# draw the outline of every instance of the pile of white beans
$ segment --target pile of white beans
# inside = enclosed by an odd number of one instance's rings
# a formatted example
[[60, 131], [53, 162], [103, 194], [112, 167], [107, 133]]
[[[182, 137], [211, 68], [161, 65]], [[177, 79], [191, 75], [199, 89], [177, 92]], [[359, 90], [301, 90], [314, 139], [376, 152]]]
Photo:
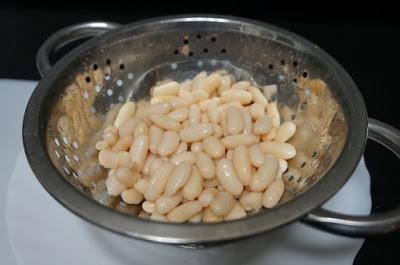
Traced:
[[113, 124], [105, 129], [101, 140], [96, 143], [96, 147], [99, 151], [98, 160], [103, 167], [109, 169], [106, 184], [108, 193], [113, 196], [120, 196], [126, 204], [141, 204], [140, 217], [148, 217], [152, 220], [168, 222], [202, 222], [207, 223], [244, 218], [248, 214], [257, 213], [262, 207], [269, 208], [274, 207], [280, 200], [284, 191], [284, 183], [281, 175], [287, 168], [287, 160], [296, 156], [296, 148], [285, 142], [295, 134], [296, 126], [292, 121], [281, 122], [276, 102], [268, 102], [271, 95], [277, 89], [275, 85], [266, 86], [261, 90], [246, 81], [234, 82], [232, 76], [219, 72], [208, 74], [201, 72], [193, 79], [180, 83], [173, 81], [166, 81], [151, 88], [151, 101], [128, 102], [122, 105]]

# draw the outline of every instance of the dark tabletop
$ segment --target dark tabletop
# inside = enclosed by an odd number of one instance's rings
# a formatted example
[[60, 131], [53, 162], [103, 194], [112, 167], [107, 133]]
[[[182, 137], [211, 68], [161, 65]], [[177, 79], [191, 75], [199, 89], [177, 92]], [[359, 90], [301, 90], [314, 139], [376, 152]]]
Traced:
[[[324, 1], [312, 7], [298, 0], [293, 8], [289, 3], [273, 4], [266, 1], [256, 3], [244, 1], [237, 2], [233, 1], [218, 5], [214, 3], [210, 5], [205, 2], [186, 2], [175, 5], [168, 1], [161, 5], [156, 2], [140, 5], [116, 2], [112, 5], [100, 2], [96, 4], [79, 6], [79, 10], [68, 7], [61, 8], [55, 5], [44, 8], [12, 3], [0, 4], [0, 78], [31, 79], [38, 80], [39, 76], [35, 67], [35, 54], [42, 42], [53, 32], [67, 25], [83, 21], [98, 20], [105, 20], [125, 23], [144, 18], [161, 15], [183, 13], [214, 13], [229, 14], [251, 18], [271, 23], [297, 33], [317, 44], [338, 60], [351, 75], [361, 91], [366, 103], [370, 116], [400, 128], [400, 113], [397, 108], [400, 104], [399, 94], [400, 66], [400, 23], [396, 18], [398, 7], [390, 6], [383, 2], [351, 7]], [[395, 156], [375, 143], [369, 141], [366, 148], [365, 156], [371, 175], [371, 190], [373, 205], [372, 212], [384, 211], [400, 203], [400, 176], [399, 163]], [[400, 245], [400, 232], [367, 239], [356, 257], [354, 264], [400, 264], [397, 260], [397, 250]]]

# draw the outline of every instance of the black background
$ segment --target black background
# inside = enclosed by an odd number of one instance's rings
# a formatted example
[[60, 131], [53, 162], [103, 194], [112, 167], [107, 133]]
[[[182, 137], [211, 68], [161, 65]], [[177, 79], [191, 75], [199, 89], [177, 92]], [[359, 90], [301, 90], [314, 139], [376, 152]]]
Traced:
[[[0, 3], [0, 78], [31, 79], [37, 80], [40, 78], [35, 67], [35, 54], [41, 44], [50, 34], [63, 27], [74, 23], [93, 20], [104, 20], [125, 23], [154, 16], [187, 13], [212, 13], [227, 14], [256, 19], [274, 24], [299, 34], [317, 44], [339, 61], [350, 74], [358, 86], [365, 100], [370, 116], [400, 128], [399, 96], [400, 64], [400, 24], [396, 14], [399, 9], [393, 5], [380, 1], [372, 4], [366, 3], [357, 4], [322, 1], [315, 3], [306, 2], [236, 1], [224, 2], [186, 1], [181, 3], [168, 1], [162, 2], [151, 1], [141, 2], [134, 1], [128, 2], [113, 1], [92, 3], [82, 2], [65, 6], [59, 2], [40, 7], [34, 4], [26, 4], [7, 1]], [[373, 203], [373, 212], [380, 212], [400, 204], [400, 185], [398, 161], [393, 155], [375, 143], [369, 141], [365, 153], [368, 168], [371, 173], [372, 180], [371, 191]], [[367, 239], [356, 258], [354, 264], [399, 264], [397, 250], [400, 245], [400, 232]]]

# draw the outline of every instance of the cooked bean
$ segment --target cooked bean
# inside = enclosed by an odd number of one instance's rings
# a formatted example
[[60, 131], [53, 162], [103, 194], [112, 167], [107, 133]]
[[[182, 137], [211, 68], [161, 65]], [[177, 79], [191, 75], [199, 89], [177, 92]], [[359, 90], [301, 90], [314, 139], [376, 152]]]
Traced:
[[124, 165], [128, 163], [129, 163], [130, 159], [129, 153], [125, 151], [113, 151], [106, 149], [100, 151], [98, 157], [99, 164], [106, 168], [116, 168]]
[[227, 150], [226, 154], [226, 158], [230, 160], [234, 159], [233, 158], [233, 149], [228, 149], [230, 150]]
[[201, 115], [201, 111], [198, 105], [195, 104], [190, 106], [189, 115], [189, 120], [190, 124], [196, 124], [200, 122]]
[[203, 80], [208, 77], [207, 76], [206, 72], [202, 71], [193, 78], [192, 85], [193, 90], [198, 89], [199, 89], [199, 86], [202, 80]]
[[192, 80], [188, 79], [186, 80], [180, 84], [180, 91], [191, 91], [192, 89]]
[[225, 148], [233, 148], [239, 145], [251, 145], [258, 142], [259, 140], [259, 138], [257, 136], [253, 135], [235, 134], [237, 135], [232, 135], [224, 137], [221, 141]]
[[263, 109], [267, 107], [268, 103], [268, 101], [263, 94], [258, 88], [252, 86], [252, 87], [249, 88], [249, 92], [252, 94], [253, 101], [259, 104], [263, 107]]
[[174, 81], [172, 81], [155, 87], [152, 90], [152, 96], [155, 97], [165, 96], [172, 95], [177, 95], [179, 91], [179, 87], [180, 88], [178, 83]]
[[218, 124], [219, 120], [219, 112], [217, 110], [218, 104], [217, 106], [217, 101], [212, 101], [212, 102], [208, 104], [207, 109], [208, 116], [211, 123]]
[[202, 221], [203, 215], [202, 211], [199, 212], [193, 216], [188, 220], [191, 223], [200, 223]]
[[180, 153], [173, 156], [170, 161], [175, 165], [177, 165], [182, 162], [184, 161], [188, 161], [189, 163], [194, 164], [196, 160], [194, 154], [190, 152], [187, 151]]
[[230, 102], [223, 104], [219, 105], [217, 108], [217, 110], [220, 114], [226, 112], [228, 108], [234, 106], [234, 107], [243, 108], [242, 104], [238, 101], [232, 101], [234, 102]]
[[145, 175], [149, 175], [150, 169], [151, 164], [153, 163], [156, 158], [157, 160], [157, 156], [153, 155], [154, 154], [149, 154], [146, 159], [146, 160], [142, 169], [142, 173]]
[[115, 176], [119, 182], [123, 183], [124, 184], [129, 188], [133, 187], [137, 181], [138, 180], [139, 180], [141, 176], [140, 175], [137, 171], [137, 165], [133, 163], [128, 164], [128, 165], [120, 167], [115, 171]]
[[219, 139], [215, 136], [210, 136], [206, 138], [205, 138], [202, 143], [202, 146], [205, 152], [212, 158], [219, 158], [225, 154], [225, 148], [224, 146]]
[[252, 129], [253, 125], [251, 116], [249, 112], [247, 110], [243, 110], [244, 129], [243, 132], [244, 135], [251, 135], [253, 133]]
[[258, 118], [254, 124], [253, 132], [256, 134], [266, 134], [271, 130], [272, 126], [273, 123], [271, 118], [267, 116], [263, 116], [259, 118]]
[[285, 159], [285, 160], [293, 158], [296, 154], [296, 150], [292, 145], [287, 143], [273, 142], [261, 142], [260, 146], [264, 153], [272, 154], [278, 158]]
[[165, 187], [164, 194], [167, 196], [171, 196], [177, 192], [180, 188], [184, 186], [189, 179], [190, 178], [191, 170], [191, 165], [189, 162], [185, 161], [180, 163], [175, 167], [175, 168], [170, 177]]
[[175, 166], [170, 162], [166, 162], [160, 166], [154, 175], [150, 178], [148, 186], [146, 191], [144, 195], [145, 195], [146, 200], [154, 201], [155, 200], [161, 195], [169, 179], [171, 174], [175, 168]]
[[126, 185], [123, 184], [118, 181], [114, 175], [115, 174], [111, 174], [107, 177], [106, 182], [106, 186], [108, 194], [112, 196], [118, 196], [121, 192], [127, 188]]
[[163, 156], [167, 156], [175, 152], [179, 144], [180, 140], [178, 133], [174, 131], [167, 131], [163, 133], [160, 144], [159, 145], [158, 151], [159, 155]]
[[250, 83], [247, 81], [241, 81], [237, 82], [230, 87], [230, 89], [248, 90], [250, 87]]
[[214, 188], [221, 184], [220, 183], [217, 177], [216, 177], [212, 179], [205, 179], [203, 184], [204, 188]]
[[134, 137], [136, 137], [142, 134], [146, 134], [147, 136], [148, 132], [148, 127], [145, 122], [139, 122], [136, 127], [134, 131]]
[[277, 129], [277, 127], [272, 127], [267, 134], [265, 134], [261, 135], [261, 140], [267, 142], [268, 142], [272, 141], [275, 137]]
[[264, 164], [259, 168], [258, 169], [251, 179], [250, 186], [249, 186], [252, 191], [262, 191], [268, 187], [273, 181], [276, 177], [278, 173], [279, 167], [279, 163], [278, 159], [272, 157], [268, 157], [267, 159], [266, 157]]
[[271, 184], [265, 191], [263, 195], [262, 202], [263, 206], [266, 208], [271, 208], [277, 205], [283, 194], [284, 190], [284, 184], [282, 180], [280, 179], [275, 179]]
[[189, 96], [191, 97], [174, 97], [168, 100], [171, 104], [173, 109], [177, 109], [183, 107], [189, 107], [192, 103], [193, 105], [194, 99], [193, 101], [193, 96]]
[[280, 123], [280, 117], [276, 102], [272, 102], [267, 105], [267, 113], [272, 119], [272, 125], [275, 127], [279, 127]]
[[188, 202], [183, 204], [179, 206], [174, 209], [169, 213], [168, 213], [167, 217], [170, 221], [179, 223], [184, 222], [188, 220], [202, 210], [202, 205], [200, 202], [196, 201], [190, 201]]
[[143, 178], [139, 179], [136, 183], [134, 187], [136, 191], [143, 195], [146, 191], [148, 187], [149, 181], [147, 178]]
[[156, 211], [160, 214], [166, 214], [172, 210], [182, 201], [183, 197], [181, 193], [179, 192], [178, 192], [171, 196], [166, 196], [164, 195], [160, 197], [156, 200], [155, 207], [156, 205]]
[[149, 134], [150, 146], [149, 146], [151, 153], [156, 154], [158, 153], [159, 146], [161, 142], [161, 139], [163, 134], [163, 130], [158, 127], [154, 125], [152, 125], [151, 127], [150, 125]]
[[208, 207], [210, 204], [212, 202], [219, 192], [218, 189], [214, 188], [205, 188], [207, 189], [203, 190], [201, 194], [199, 195], [198, 200], [202, 203], [204, 207]]
[[181, 142], [178, 146], [173, 154], [174, 155], [180, 154], [181, 153], [187, 151], [188, 147], [188, 144], [184, 142]]
[[257, 103], [253, 103], [253, 104], [249, 106], [249, 112], [253, 120], [257, 120], [259, 118], [264, 116], [265, 115], [265, 111], [264, 107], [261, 104]]
[[280, 172], [283, 172], [281, 173], [285, 172], [288, 166], [288, 165], [287, 161], [283, 159], [279, 159], [279, 164]]
[[209, 117], [207, 113], [202, 113], [201, 115], [200, 122], [203, 123], [210, 123], [210, 121]]
[[212, 210], [209, 208], [205, 208], [203, 212], [203, 222], [206, 223], [212, 223], [219, 222], [223, 221], [223, 218], [214, 214]]
[[146, 114], [144, 115], [161, 114], [166, 114], [170, 112], [172, 108], [172, 104], [169, 101], [165, 100], [155, 104], [151, 105], [146, 108], [144, 112]]
[[193, 142], [191, 145], [191, 151], [194, 155], [195, 154], [199, 152], [202, 152], [203, 151], [203, 147], [201, 142]]
[[252, 97], [251, 93], [248, 92], [243, 90], [234, 89], [230, 89], [225, 91], [221, 94], [221, 103], [237, 101], [244, 105], [248, 104], [252, 101]]
[[289, 139], [294, 135], [296, 131], [296, 127], [295, 123], [291, 121], [288, 121], [283, 123], [278, 127], [275, 138], [275, 141], [281, 142], [285, 142]]
[[136, 204], [134, 205], [141, 203], [143, 200], [143, 195], [136, 190], [135, 188], [130, 188], [132, 189], [127, 189], [121, 192], [121, 197], [124, 202], [128, 204]]
[[181, 128], [181, 126], [179, 122], [167, 116], [158, 114], [154, 114], [149, 117], [152, 122], [159, 127], [165, 130], [179, 131]]
[[209, 94], [205, 91], [200, 89], [196, 89], [192, 91], [192, 102], [195, 103], [199, 102], [199, 101], [207, 99], [209, 96]]
[[220, 192], [219, 192], [215, 198], [211, 203], [209, 207], [212, 210], [214, 214], [221, 217], [227, 215], [233, 208], [235, 204], [235, 200], [229, 192], [222, 191]]
[[262, 201], [263, 193], [259, 192], [250, 192], [241, 196], [239, 200], [245, 211], [252, 211], [255, 213], [259, 211], [262, 207]]
[[222, 159], [217, 162], [216, 171], [217, 176], [219, 181], [225, 189], [233, 195], [237, 195], [241, 193], [243, 189], [243, 185], [239, 179], [236, 175], [234, 171], [233, 166], [231, 161], [227, 159]]
[[273, 84], [272, 85], [268, 85], [263, 87], [263, 93], [265, 97], [267, 100], [271, 100], [272, 96], [277, 94], [278, 90], [277, 92], [277, 85]]
[[254, 144], [249, 147], [249, 154], [251, 163], [253, 166], [258, 168], [262, 166], [264, 162], [264, 153], [263, 153], [261, 148], [260, 148], [259, 144]]
[[233, 208], [224, 218], [224, 220], [235, 220], [240, 219], [246, 217], [246, 213], [244, 209], [240, 203], [236, 202], [235, 203]]
[[150, 219], [150, 220], [154, 221], [163, 222], [168, 222], [168, 219], [163, 215], [159, 214], [155, 212], [151, 214]]
[[103, 140], [111, 146], [113, 146], [118, 140], [118, 135], [116, 135], [113, 131], [109, 130], [108, 130], [103, 133]]
[[213, 124], [205, 123], [200, 123], [198, 124], [194, 124], [187, 128], [182, 129], [179, 133], [181, 140], [185, 142], [194, 142], [199, 141], [213, 134], [215, 126]]
[[181, 107], [183, 108], [179, 108], [172, 111], [166, 116], [170, 116], [168, 117], [175, 119], [176, 121], [181, 122], [186, 121], [184, 120], [188, 119], [189, 113], [189, 111], [187, 107]]
[[148, 175], [151, 176], [155, 174], [155, 173], [158, 169], [163, 163], [164, 161], [160, 158], [158, 157], [156, 158], [150, 163], [149, 168]]
[[134, 139], [133, 137], [129, 135], [119, 139], [111, 149], [113, 151], [127, 151], [130, 147]]
[[136, 127], [140, 120], [134, 117], [127, 120], [119, 126], [119, 134], [121, 138], [127, 136], [133, 136], [133, 133]]
[[210, 74], [209, 76], [199, 81], [198, 88], [204, 90], [210, 95], [216, 90], [220, 83], [220, 75], [216, 74]]
[[191, 91], [183, 90], [181, 88], [178, 94], [178, 97], [184, 97], [191, 98], [192, 96], [192, 95]]
[[133, 142], [130, 149], [129, 153], [131, 157], [131, 162], [136, 163], [137, 165], [138, 171], [141, 171], [144, 165], [147, 155], [148, 150], [150, 145], [148, 136], [144, 134], [141, 134], [136, 137]]
[[243, 184], [243, 185], [247, 185], [250, 183], [251, 177], [251, 164], [249, 156], [249, 152], [246, 146], [242, 145], [240, 145], [235, 147], [233, 154], [232, 163], [234, 167], [234, 169], [238, 177]]
[[228, 108], [226, 115], [226, 129], [229, 134], [238, 134], [242, 132], [244, 128], [244, 121], [242, 111], [238, 108], [233, 106]]
[[135, 103], [130, 101], [124, 103], [119, 110], [114, 122], [114, 126], [118, 127], [130, 118], [135, 114]]
[[224, 91], [229, 89], [231, 86], [232, 81], [231, 80], [230, 76], [228, 76], [224, 75], [226, 76], [221, 76], [220, 81], [220, 83], [217, 89], [218, 93], [218, 95], [221, 95]]
[[216, 124], [215, 125], [214, 133], [213, 135], [218, 138], [221, 138], [223, 134], [222, 131], [222, 127], [220, 125]]
[[105, 141], [103, 140], [101, 140], [97, 142], [95, 146], [96, 149], [100, 151], [102, 150], [109, 149], [110, 149], [111, 146]]
[[215, 166], [212, 159], [205, 153], [203, 152], [198, 152], [195, 154], [196, 160], [196, 164], [201, 176], [206, 179], [210, 179], [215, 177]]
[[152, 213], [151, 214], [155, 212], [156, 210], [155, 203], [150, 201], [144, 201], [142, 204], [142, 209], [148, 213]]
[[203, 189], [203, 181], [197, 168], [196, 167], [192, 167], [192, 169], [191, 174], [189, 179], [184, 186], [182, 190], [182, 193], [185, 198], [189, 200], [193, 200], [198, 197], [201, 193]]

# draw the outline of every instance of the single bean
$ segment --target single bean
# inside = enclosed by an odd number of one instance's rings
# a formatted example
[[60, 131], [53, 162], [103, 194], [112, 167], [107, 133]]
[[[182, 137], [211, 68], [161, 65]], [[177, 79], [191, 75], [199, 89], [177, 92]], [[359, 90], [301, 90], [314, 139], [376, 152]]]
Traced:
[[194, 142], [192, 143], [191, 144], [191, 149], [190, 151], [194, 154], [199, 153], [197, 152], [201, 152], [203, 151], [203, 147], [201, 142]]
[[220, 77], [220, 83], [217, 89], [219, 97], [225, 90], [228, 90], [231, 86], [232, 81], [231, 80], [230, 76], [225, 75]]
[[170, 112], [172, 108], [172, 106], [171, 102], [165, 99], [164, 100], [156, 104], [151, 105], [146, 108], [145, 107], [144, 114], [148, 116], [154, 114], [166, 114]]
[[142, 202], [143, 200], [143, 195], [140, 193], [134, 188], [129, 188], [131, 189], [127, 189], [121, 192], [121, 197], [124, 202], [128, 204], [134, 204], [136, 205]]
[[180, 131], [181, 127], [180, 123], [177, 121], [167, 116], [158, 114], [154, 114], [149, 117], [152, 122], [159, 127], [165, 130]]
[[101, 140], [97, 142], [95, 146], [96, 149], [100, 151], [103, 150], [112, 148], [111, 147], [106, 141], [102, 140]]
[[280, 179], [275, 179], [271, 184], [265, 191], [263, 195], [262, 202], [263, 206], [266, 208], [271, 208], [277, 205], [283, 194], [284, 190], [284, 182]]
[[136, 127], [134, 131], [134, 137], [136, 137], [142, 134], [143, 134], [147, 135], [148, 133], [148, 129], [149, 131], [147, 124], [144, 122], [139, 122]]
[[186, 121], [184, 120], [188, 119], [189, 113], [189, 111], [187, 107], [181, 107], [183, 108], [179, 108], [172, 111], [166, 116], [170, 116], [168, 117], [175, 119], [176, 121], [181, 122]]
[[203, 71], [201, 72], [194, 77], [192, 83], [192, 89], [194, 90], [199, 89], [199, 86], [202, 80], [203, 80], [208, 77], [207, 76], [206, 72]]
[[106, 180], [106, 185], [107, 193], [112, 196], [117, 196], [128, 187], [125, 185], [119, 182], [116, 178], [114, 174], [112, 174], [108, 176]]
[[183, 197], [181, 193], [182, 192], [178, 192], [171, 196], [166, 196], [164, 195], [160, 197], [156, 200], [155, 207], [156, 205], [156, 211], [160, 214], [166, 214], [172, 210], [182, 201]]
[[127, 136], [133, 136], [133, 133], [136, 127], [140, 120], [134, 117], [127, 120], [119, 126], [119, 134], [121, 138]]
[[241, 81], [237, 82], [230, 87], [230, 89], [248, 90], [250, 87], [250, 83], [247, 81]]
[[155, 173], [158, 169], [164, 162], [161, 158], [158, 157], [156, 158], [150, 163], [149, 168], [148, 175], [151, 176], [155, 174]]
[[206, 179], [211, 179], [215, 177], [215, 166], [212, 159], [205, 153], [203, 152], [198, 152], [195, 154], [196, 160], [196, 164], [201, 176]]
[[113, 151], [106, 149], [100, 151], [98, 157], [99, 164], [106, 168], [116, 168], [124, 165], [128, 163], [129, 163], [130, 159], [129, 153], [125, 151]]
[[237, 195], [241, 193], [243, 190], [243, 185], [242, 183], [236, 175], [234, 171], [233, 166], [231, 161], [227, 159], [222, 159], [217, 162], [216, 171], [217, 176], [219, 181], [225, 189], [233, 195]]
[[118, 140], [118, 135], [112, 131], [110, 130], [106, 130], [108, 131], [104, 131], [103, 136], [103, 140], [109, 144], [111, 146], [113, 146]]
[[170, 212], [168, 213], [167, 217], [170, 221], [180, 223], [184, 222], [188, 220], [196, 214], [201, 211], [203, 206], [202, 205], [199, 201], [190, 201], [188, 202], [183, 204], [177, 207]]
[[271, 129], [273, 125], [273, 121], [270, 117], [266, 116], [261, 116], [263, 117], [259, 117], [254, 124], [253, 132], [256, 134], [267, 134]]
[[245, 135], [251, 135], [253, 133], [252, 129], [253, 125], [251, 116], [248, 110], [243, 110], [244, 128], [243, 133]]
[[129, 101], [125, 103], [124, 103], [119, 110], [119, 111], [115, 119], [114, 124], [117, 128], [119, 128], [121, 124], [122, 124], [134, 115], [135, 113], [136, 106], [134, 102]]
[[204, 209], [203, 214], [203, 222], [206, 223], [212, 223], [219, 222], [223, 221], [223, 218], [219, 216], [215, 215], [211, 209], [207, 207], [207, 208]]
[[269, 157], [265, 159], [265, 163], [259, 168], [253, 176], [252, 178], [249, 186], [252, 191], [262, 191], [268, 187], [274, 180], [276, 177], [278, 173], [279, 167], [279, 163], [278, 159], [271, 157]]
[[246, 146], [242, 145], [240, 145], [235, 147], [233, 154], [232, 163], [234, 167], [234, 169], [238, 177], [243, 184], [243, 185], [247, 185], [250, 183], [251, 177], [251, 164], [249, 156], [249, 152]]
[[257, 120], [259, 118], [264, 116], [265, 114], [265, 109], [261, 104], [257, 103], [253, 103], [249, 108], [249, 112], [253, 120]]
[[158, 127], [154, 125], [152, 125], [151, 127], [150, 125], [149, 134], [150, 146], [149, 146], [151, 153], [156, 154], [158, 153], [159, 146], [161, 142], [161, 139], [163, 134], [163, 130]]
[[134, 187], [136, 191], [143, 195], [144, 195], [148, 187], [149, 181], [147, 178], [143, 178], [139, 179], [136, 183]]
[[148, 201], [144, 201], [142, 204], [142, 209], [148, 213], [152, 214], [153, 213], [156, 211], [155, 204], [154, 202]]
[[178, 83], [174, 81], [172, 81], [155, 87], [152, 90], [152, 96], [155, 97], [171, 95], [177, 95], [179, 91], [179, 87], [180, 88]]
[[263, 107], [263, 109], [267, 107], [268, 103], [268, 101], [265, 97], [261, 91], [261, 90], [256, 87], [253, 86], [249, 88], [249, 91], [252, 95], [253, 101], [259, 104]]
[[264, 153], [272, 154], [278, 158], [285, 159], [285, 160], [293, 158], [296, 154], [296, 150], [291, 144], [278, 142], [263, 142], [259, 145]]
[[265, 97], [268, 101], [271, 100], [272, 96], [277, 94], [278, 90], [277, 92], [277, 85], [273, 84], [271, 85], [264, 86], [263, 89], [262, 87], [263, 93]]
[[192, 124], [196, 124], [200, 122], [201, 115], [201, 111], [198, 105], [195, 104], [190, 106], [189, 115], [189, 123]]
[[252, 100], [252, 94], [244, 90], [232, 89], [230, 89], [225, 91], [221, 94], [221, 103], [237, 101], [244, 105], [249, 104]]
[[244, 120], [242, 112], [238, 107], [237, 107], [232, 106], [227, 109], [226, 118], [226, 129], [228, 133], [232, 135], [234, 134], [238, 134], [242, 132], [244, 128]]
[[254, 144], [249, 147], [249, 154], [251, 163], [253, 166], [258, 168], [262, 166], [264, 162], [264, 155], [261, 148], [260, 148], [259, 144]]
[[210, 204], [212, 202], [219, 192], [218, 189], [214, 188], [207, 188], [205, 189], [204, 189], [200, 195], [199, 194], [198, 200], [202, 203], [204, 207], [208, 207]]
[[220, 183], [217, 177], [216, 177], [212, 179], [205, 179], [204, 182], [204, 188], [214, 188], [218, 186], [219, 184], [220, 186]]
[[192, 169], [191, 174], [189, 179], [184, 186], [182, 190], [182, 193], [185, 198], [189, 200], [193, 200], [198, 197], [201, 193], [203, 189], [203, 180], [197, 168], [196, 167], [192, 167]]
[[235, 200], [230, 193], [225, 191], [220, 191], [215, 198], [211, 203], [209, 207], [213, 212], [216, 215], [221, 217], [226, 215], [231, 212], [235, 204]]
[[224, 146], [219, 139], [215, 136], [210, 136], [206, 138], [205, 138], [202, 143], [202, 146], [205, 152], [212, 158], [218, 158], [222, 157], [225, 153], [225, 148]]
[[175, 168], [170, 177], [165, 187], [164, 194], [167, 196], [171, 196], [176, 193], [179, 189], [185, 185], [188, 180], [189, 180], [192, 168], [190, 163], [186, 161], [179, 163]]
[[288, 166], [288, 165], [287, 161], [283, 159], [279, 159], [279, 165], [280, 171], [281, 173], [285, 172]]
[[239, 201], [245, 210], [246, 211], [252, 211], [255, 213], [257, 213], [262, 207], [262, 201], [263, 193], [259, 192], [248, 192], [240, 197]]
[[153, 201], [160, 197], [169, 179], [171, 174], [175, 168], [175, 166], [170, 162], [166, 162], [160, 166], [154, 175], [150, 178], [148, 186], [146, 191], [144, 195], [147, 201], [148, 200]]
[[119, 139], [116, 143], [111, 149], [113, 151], [127, 151], [130, 147], [134, 139], [132, 136], [126, 136], [124, 137]]
[[281, 142], [285, 142], [288, 140], [294, 135], [296, 131], [296, 127], [295, 123], [291, 121], [288, 121], [283, 123], [278, 127], [275, 138], [275, 141]]
[[267, 113], [272, 119], [272, 125], [275, 127], [279, 127], [280, 123], [280, 117], [276, 102], [272, 102], [268, 104], [266, 110], [267, 108]]
[[232, 101], [234, 102], [229, 102], [222, 104], [217, 107], [217, 110], [220, 114], [227, 111], [228, 108], [234, 106], [234, 107], [243, 108], [242, 104], [238, 101]]
[[131, 162], [136, 163], [137, 165], [138, 171], [141, 171], [144, 165], [147, 155], [150, 143], [149, 142], [149, 138], [146, 134], [142, 134], [137, 136], [134, 140], [132, 144], [129, 152], [131, 157]]
[[201, 89], [205, 91], [210, 95], [217, 89], [220, 83], [220, 75], [216, 74], [210, 74], [209, 76], [201, 80], [198, 85], [198, 89]]
[[151, 164], [153, 163], [156, 158], [157, 160], [157, 156], [152, 154], [149, 154], [146, 159], [146, 160], [142, 169], [142, 173], [145, 175], [149, 175], [150, 169]]
[[236, 202], [235, 203], [233, 208], [224, 218], [225, 221], [231, 220], [235, 220], [240, 219], [246, 217], [246, 213], [244, 209], [240, 203]]
[[194, 101], [192, 94], [191, 95], [190, 97], [174, 97], [168, 100], [171, 104], [173, 109], [177, 109], [183, 107], [188, 107], [195, 102]]
[[168, 222], [168, 219], [163, 215], [159, 214], [155, 212], [151, 214], [150, 219], [150, 220], [160, 222]]
[[194, 164], [195, 162], [195, 156], [190, 152], [187, 151], [180, 153], [173, 156], [170, 161], [175, 165], [177, 165], [182, 162], [184, 161], [188, 161], [189, 163]]
[[218, 124], [219, 122], [219, 112], [217, 110], [218, 104], [215, 100], [208, 104], [207, 108], [207, 112], [209, 119], [212, 122], [210, 123]]
[[159, 145], [158, 152], [160, 156], [167, 156], [175, 152], [180, 142], [180, 139], [178, 133], [174, 131], [167, 131], [163, 133], [160, 144]]
[[200, 123], [198, 124], [194, 124], [187, 128], [182, 129], [179, 133], [181, 140], [185, 142], [194, 142], [199, 141], [213, 134], [215, 126], [213, 124], [207, 123]]
[[207, 99], [209, 96], [209, 95], [206, 91], [199, 89], [194, 89], [192, 92], [192, 102], [195, 103], [199, 102], [199, 101]]
[[133, 163], [128, 164], [128, 165], [117, 168], [115, 172], [115, 176], [119, 182], [120, 182], [124, 184], [129, 188], [134, 187], [135, 183], [141, 178], [141, 176], [137, 171], [137, 165]]
[[239, 145], [251, 145], [256, 143], [260, 140], [259, 139], [257, 136], [253, 135], [235, 134], [237, 135], [232, 135], [224, 137], [221, 141], [225, 148], [233, 148]]

